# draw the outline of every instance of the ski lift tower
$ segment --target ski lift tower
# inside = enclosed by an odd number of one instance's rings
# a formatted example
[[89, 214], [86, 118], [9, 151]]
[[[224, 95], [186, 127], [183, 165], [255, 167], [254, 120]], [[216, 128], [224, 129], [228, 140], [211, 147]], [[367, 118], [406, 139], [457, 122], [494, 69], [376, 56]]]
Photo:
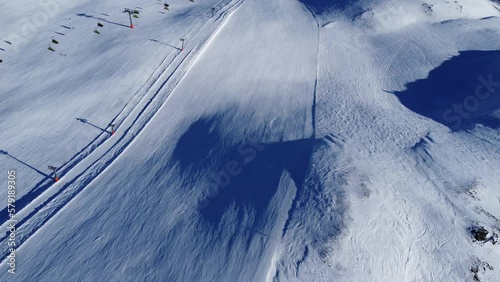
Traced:
[[52, 166], [48, 166], [49, 170], [52, 170], [54, 174], [54, 180], [57, 182], [59, 179], [57, 175], [57, 167]]
[[185, 50], [184, 49], [184, 45], [185, 39], [184, 38], [180, 38], [181, 44], [182, 44], [181, 51]]
[[108, 129], [110, 126], [111, 130], [111, 134], [114, 135], [115, 133], [115, 124], [110, 123], [109, 125], [108, 123]]
[[134, 27], [132, 20], [132, 17], [137, 18], [138, 18], [139, 11], [137, 10], [136, 10], [125, 8], [123, 12], [124, 13], [128, 13], [129, 17], [130, 24], [130, 28], [133, 29]]

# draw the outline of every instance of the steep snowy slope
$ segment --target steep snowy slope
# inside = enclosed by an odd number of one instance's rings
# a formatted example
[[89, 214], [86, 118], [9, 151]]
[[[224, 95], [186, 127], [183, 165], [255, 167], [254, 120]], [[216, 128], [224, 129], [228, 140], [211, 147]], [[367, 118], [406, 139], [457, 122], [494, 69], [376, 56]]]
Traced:
[[[30, 1], [22, 1], [8, 4], [4, 11], [0, 47], [5, 50], [0, 52], [1, 65], [0, 92], [2, 102], [0, 106], [1, 117], [0, 150], [7, 152], [10, 156], [1, 156], [2, 168], [17, 167], [20, 174], [18, 196], [46, 188], [49, 165], [60, 167], [69, 167], [84, 156], [77, 154], [85, 148], [89, 149], [109, 136], [108, 124], [113, 122], [119, 125], [125, 116], [129, 113], [166, 66], [178, 56], [181, 45], [179, 38], [186, 38], [187, 43], [210, 17], [212, 7], [219, 9], [228, 1], [213, 1], [198, 4], [187, 1], [174, 1], [170, 11], [164, 13], [160, 3], [149, 1], [102, 2], [80, 1], [76, 4], [67, 4], [54, 1], [45, 1], [32, 5]], [[134, 19], [136, 28], [132, 31], [128, 26], [128, 16], [122, 12], [125, 7], [140, 7], [142, 12], [138, 19]], [[93, 32], [99, 21], [103, 24], [100, 35]], [[56, 51], [47, 50], [52, 38], [60, 43], [51, 45]], [[2, 193], [0, 199], [5, 203], [7, 194]], [[22, 165], [21, 161], [35, 169]]]
[[[476, 276], [484, 281], [497, 281], [500, 277], [498, 247], [493, 244], [499, 233], [500, 142], [498, 129], [499, 121], [493, 117], [500, 107], [498, 97], [499, 89], [492, 89], [489, 97], [478, 106], [470, 105], [468, 110], [479, 119], [460, 118], [466, 127], [454, 127], [443, 115], [456, 104], [472, 103], [476, 87], [484, 84], [479, 78], [498, 77], [498, 54], [494, 51], [459, 52], [469, 50], [495, 50], [499, 48], [499, 19], [486, 17], [496, 12], [491, 8], [464, 15], [464, 18], [485, 18], [481, 20], [465, 19], [432, 23], [424, 19], [402, 25], [397, 23], [384, 29], [382, 24], [375, 29], [368, 28], [364, 17], [339, 17], [332, 20], [330, 14], [319, 18], [324, 25], [321, 34], [317, 104], [317, 137], [324, 137], [317, 145], [312, 161], [314, 166], [308, 177], [308, 186], [299, 201], [287, 236], [288, 240], [303, 243], [288, 250], [295, 255], [279, 260], [278, 277], [287, 281], [304, 281], [312, 277], [321, 281], [363, 281], [470, 281]], [[468, 229], [483, 225], [488, 232], [486, 243], [475, 243]], [[373, 18], [385, 18], [393, 12], [388, 2], [373, 7]], [[468, 3], [464, 2], [464, 8], [489, 7], [490, 3]], [[440, 111], [439, 119], [429, 119], [431, 111]], [[306, 1], [321, 14], [320, 7]], [[400, 9], [411, 8], [400, 1]], [[489, 123], [482, 122], [486, 114], [490, 119]], [[459, 17], [452, 12], [450, 18]], [[296, 262], [303, 262], [299, 269]], [[444, 4], [436, 0], [436, 6]]]
[[[500, 71], [500, 24], [498, 6], [491, 1], [293, 0], [230, 0], [197, 2], [173, 1], [169, 12], [163, 12], [161, 2], [84, 2], [59, 6], [46, 24], [39, 26], [37, 34], [16, 48], [3, 41], [0, 87], [3, 102], [0, 114], [1, 170], [18, 170], [18, 191], [16, 273], [13, 277], [9, 270], [8, 225], [6, 210], [1, 211], [2, 281], [117, 281], [499, 281], [500, 188]], [[22, 3], [8, 3], [8, 29], [23, 33], [19, 18], [30, 18], [35, 8]], [[126, 6], [142, 10], [134, 31], [126, 28], [128, 18], [120, 11]], [[57, 185], [47, 176], [46, 164], [65, 164]], [[54, 54], [45, 49], [52, 35], [60, 41]], [[114, 119], [118, 131], [111, 137], [104, 127]], [[100, 36], [92, 32], [99, 19], [105, 26]], [[180, 37], [188, 38], [185, 51], [178, 51]], [[7, 42], [12, 35], [0, 34]], [[0, 197], [6, 203], [7, 192]]]
[[[34, 233], [19, 250], [18, 257], [31, 257], [30, 263], [18, 266], [19, 278], [35, 277], [42, 282], [57, 273], [63, 279], [135, 279], [146, 277], [152, 280], [181, 281], [206, 281], [215, 280], [236, 281], [252, 279], [259, 282], [266, 276], [271, 254], [265, 251], [275, 243], [267, 233], [275, 233], [279, 237], [294, 195], [295, 186], [301, 185], [307, 169], [309, 155], [312, 148], [314, 92], [317, 60], [318, 28], [307, 8], [297, 2], [283, 0], [270, 3], [263, 1], [245, 1], [193, 58], [189, 69], [159, 112], [132, 144], [106, 171], [87, 187], [94, 170], [99, 170], [107, 164], [99, 159], [95, 165], [83, 159], [92, 167], [78, 176], [73, 172], [82, 166], [78, 164], [56, 184], [63, 193], [53, 195], [53, 200], [43, 194], [49, 203], [42, 205], [41, 211], [33, 215], [26, 214], [27, 219], [19, 229], [19, 233]], [[122, 133], [123, 124], [113, 138], [100, 146], [110, 147], [102, 158], [114, 153], [128, 135]], [[63, 195], [84, 189], [78, 196], [62, 208], [70, 198]], [[167, 95], [170, 83], [167, 79], [166, 86], [158, 90], [159, 95]], [[59, 245], [47, 250], [47, 242], [35, 237], [47, 239]], [[43, 226], [50, 215], [61, 208], [60, 212]], [[230, 180], [225, 180], [224, 168], [232, 175]], [[64, 265], [65, 271], [54, 265]], [[220, 260], [212, 259], [227, 256]]]

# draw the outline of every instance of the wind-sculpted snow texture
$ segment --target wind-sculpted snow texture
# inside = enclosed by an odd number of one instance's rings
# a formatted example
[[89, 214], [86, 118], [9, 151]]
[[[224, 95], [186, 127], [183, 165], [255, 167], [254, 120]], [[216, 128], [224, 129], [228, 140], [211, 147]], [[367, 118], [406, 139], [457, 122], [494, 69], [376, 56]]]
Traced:
[[[158, 1], [85, 1], [65, 3], [45, 1], [35, 4], [24, 0], [7, 3], [0, 38], [0, 151], [0, 171], [17, 170], [16, 275], [9, 274], [9, 215], [5, 206], [0, 207], [1, 281], [459, 281], [499, 281], [500, 187], [500, 55], [500, 7], [496, 2], [472, 0], [443, 1], [377, 0], [272, 0], [169, 1], [169, 11]], [[122, 8], [138, 9], [132, 30]], [[57, 166], [60, 178], [56, 184], [47, 165]], [[7, 192], [0, 192], [0, 201], [7, 203]], [[116, 125], [116, 134], [111, 134], [110, 122]], [[181, 51], [181, 38], [185, 39], [185, 48]]]

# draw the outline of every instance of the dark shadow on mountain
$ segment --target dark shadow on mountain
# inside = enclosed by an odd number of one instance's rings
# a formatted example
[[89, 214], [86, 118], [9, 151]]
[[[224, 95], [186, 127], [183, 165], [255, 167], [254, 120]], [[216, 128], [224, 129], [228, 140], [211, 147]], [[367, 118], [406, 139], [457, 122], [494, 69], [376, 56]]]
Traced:
[[218, 122], [219, 118], [216, 116], [208, 118], [202, 118], [190, 125], [184, 134], [180, 138], [173, 152], [175, 158], [179, 163], [182, 171], [189, 169], [197, 171], [204, 168], [208, 159], [210, 151], [216, 149], [220, 144], [220, 140], [218, 131], [215, 128]]
[[200, 203], [197, 207], [202, 218], [208, 222], [217, 225], [226, 211], [235, 205], [242, 217], [245, 210], [253, 213], [256, 220], [262, 219], [267, 207], [277, 191], [284, 171], [288, 172], [297, 187], [301, 187], [307, 174], [314, 143], [314, 139], [304, 139], [292, 141], [262, 144], [251, 141], [242, 141], [236, 144], [225, 133], [226, 121], [230, 119], [233, 127], [244, 126], [245, 121], [238, 121], [231, 119], [236, 109], [229, 109], [225, 113], [201, 118], [188, 127], [178, 141], [173, 151], [172, 166], [176, 166], [180, 169], [182, 187], [188, 194], [194, 187], [202, 187], [205, 193], [204, 198], [197, 199]]
[[314, 10], [321, 11], [329, 10], [333, 8], [334, 9], [336, 9], [343, 10], [356, 5], [360, 1], [358, 0], [339, 0], [335, 1], [315, 0], [298, 0], [301, 2], [307, 5]]
[[353, 16], [361, 14], [363, 11], [361, 7], [358, 3], [361, 1], [357, 0], [340, 0], [336, 1], [316, 0], [298, 0], [309, 7], [314, 14], [321, 16], [322, 14], [339, 11], [346, 15], [351, 15]]
[[485, 116], [479, 120], [477, 122], [487, 127], [489, 127], [495, 129], [500, 129], [500, 112], [497, 111], [496, 114], [490, 114]]
[[500, 51], [467, 51], [461, 52], [430, 72], [427, 78], [406, 84], [406, 90], [394, 93], [405, 107], [419, 114], [430, 118], [454, 130], [465, 130], [473, 128], [477, 124], [495, 128], [500, 127], [499, 115], [494, 113], [500, 109]]
[[207, 203], [202, 207], [198, 207], [203, 218], [214, 225], [219, 223], [223, 215], [232, 205], [236, 205], [241, 212], [245, 209], [252, 209], [257, 219], [265, 212], [266, 208], [276, 192], [282, 175], [285, 170], [289, 173], [297, 186], [301, 186], [306, 175], [313, 146], [313, 139], [308, 139], [267, 144], [257, 144], [249, 142], [234, 145], [225, 140], [220, 130], [222, 115], [202, 118], [190, 125], [179, 140], [173, 152], [173, 160], [179, 165], [182, 176], [182, 186], [189, 190], [197, 183], [207, 183], [210, 189], [206, 199], [198, 199]]
[[222, 165], [218, 166], [219, 170], [210, 172], [213, 191], [209, 198], [204, 200], [208, 203], [199, 211], [204, 219], [214, 224], [218, 224], [227, 210], [234, 204], [243, 217], [243, 210], [252, 211], [257, 220], [261, 219], [279, 186], [281, 177], [284, 171], [288, 172], [297, 187], [301, 187], [306, 176], [312, 151], [313, 139], [305, 139], [295, 141], [266, 144], [243, 144], [234, 148], [230, 151], [228, 160]]

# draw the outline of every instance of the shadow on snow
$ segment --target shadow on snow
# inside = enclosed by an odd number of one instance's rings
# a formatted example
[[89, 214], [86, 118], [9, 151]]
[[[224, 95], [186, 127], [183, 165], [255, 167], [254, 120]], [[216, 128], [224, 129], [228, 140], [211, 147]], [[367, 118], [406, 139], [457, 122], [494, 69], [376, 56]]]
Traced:
[[500, 108], [500, 51], [465, 51], [447, 61], [429, 73], [427, 78], [409, 83], [406, 90], [394, 93], [405, 107], [419, 114], [430, 118], [454, 130], [465, 130], [473, 128], [477, 123], [493, 128], [500, 128], [500, 116], [497, 112]]
[[199, 181], [199, 176], [204, 175], [210, 187], [208, 198], [202, 199], [205, 203], [199, 209], [201, 214], [204, 219], [216, 225], [220, 222], [225, 212], [234, 205], [238, 208], [241, 217], [244, 210], [252, 212], [257, 220], [263, 216], [271, 200], [277, 191], [283, 171], [287, 171], [297, 187], [301, 187], [306, 177], [312, 152], [314, 140], [310, 139], [264, 144], [254, 144], [250, 143], [234, 145], [225, 145], [217, 128], [218, 117], [199, 119], [189, 127], [179, 140], [174, 151], [174, 158], [177, 162], [184, 177], [184, 187], [192, 186]]

